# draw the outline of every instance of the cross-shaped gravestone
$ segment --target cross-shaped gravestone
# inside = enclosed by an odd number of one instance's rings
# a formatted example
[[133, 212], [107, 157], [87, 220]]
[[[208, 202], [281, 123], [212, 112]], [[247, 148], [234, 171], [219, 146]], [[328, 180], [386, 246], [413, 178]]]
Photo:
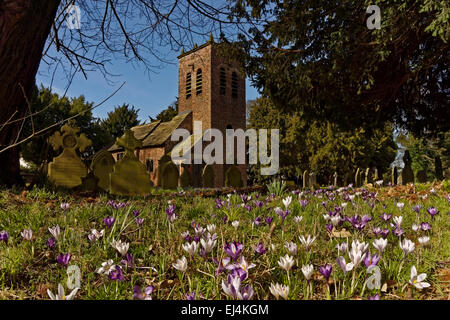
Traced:
[[91, 141], [83, 134], [78, 136], [79, 128], [75, 126], [72, 121], [61, 128], [61, 133], [57, 132], [49, 138], [49, 142], [55, 151], [57, 151], [63, 147], [63, 152], [50, 163], [48, 173], [49, 179], [56, 185], [71, 188], [81, 185], [83, 176], [84, 178], [87, 174], [87, 169], [77, 154], [76, 150], [83, 152], [87, 147], [91, 145]]
[[137, 148], [142, 147], [142, 142], [136, 138], [131, 130], [126, 130], [124, 135], [116, 140], [116, 144], [124, 148], [125, 150], [125, 156], [114, 165], [114, 172], [110, 173], [111, 182], [111, 186], [110, 190], [111, 194], [126, 195], [148, 195], [151, 191], [151, 187], [149, 174], [147, 173], [146, 168], [138, 159], [134, 154], [134, 150]]

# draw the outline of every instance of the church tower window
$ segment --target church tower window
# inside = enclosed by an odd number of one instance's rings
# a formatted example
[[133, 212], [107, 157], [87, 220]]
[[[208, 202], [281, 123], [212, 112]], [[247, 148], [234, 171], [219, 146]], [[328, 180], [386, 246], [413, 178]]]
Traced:
[[198, 69], [196, 73], [196, 94], [198, 95], [202, 93], [202, 69]]
[[186, 80], [186, 99], [190, 98], [191, 96], [191, 73], [189, 73], [191, 72], [187, 73]]

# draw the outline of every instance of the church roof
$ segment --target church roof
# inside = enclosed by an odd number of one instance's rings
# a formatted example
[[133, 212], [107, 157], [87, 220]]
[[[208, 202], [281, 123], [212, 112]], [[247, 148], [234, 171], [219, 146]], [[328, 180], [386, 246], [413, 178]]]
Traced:
[[[173, 131], [178, 128], [181, 124], [192, 111], [183, 111], [176, 116], [170, 121], [167, 122], [155, 121], [148, 124], [138, 126], [131, 128], [135, 136], [139, 140], [141, 140], [143, 144], [142, 147], [150, 147], [163, 145], [170, 137]], [[107, 150], [111, 152], [122, 150], [124, 149], [116, 144], [115, 144]]]

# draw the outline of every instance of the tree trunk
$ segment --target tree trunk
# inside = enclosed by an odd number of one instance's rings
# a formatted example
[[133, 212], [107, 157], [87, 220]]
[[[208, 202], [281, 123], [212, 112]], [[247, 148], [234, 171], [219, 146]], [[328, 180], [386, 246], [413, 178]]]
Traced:
[[[7, 122], [24, 117], [28, 108], [25, 97], [30, 98], [44, 47], [61, 0], [0, 0], [0, 150], [6, 146], [12, 145], [20, 134], [22, 121], [17, 121], [11, 124], [3, 126]], [[0, 153], [0, 185], [8, 185], [21, 184], [19, 160], [20, 147], [16, 147]]]

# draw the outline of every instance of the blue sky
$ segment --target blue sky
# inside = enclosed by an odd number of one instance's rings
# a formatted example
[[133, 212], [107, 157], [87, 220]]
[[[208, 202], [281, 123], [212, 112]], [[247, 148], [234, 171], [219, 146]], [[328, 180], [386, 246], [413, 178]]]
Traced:
[[[94, 116], [100, 118], [105, 118], [108, 112], [113, 110], [115, 106], [125, 103], [135, 106], [136, 109], [140, 109], [139, 116], [142, 121], [148, 121], [149, 116], [155, 117], [161, 111], [174, 102], [178, 93], [178, 62], [177, 57], [180, 52], [170, 52], [168, 58], [174, 64], [161, 64], [160, 68], [149, 74], [145, 72], [145, 68], [134, 63], [128, 63], [120, 59], [111, 58], [111, 64], [107, 70], [117, 76], [107, 78], [115, 84], [108, 83], [100, 72], [91, 72], [87, 74], [88, 78], [87, 81], [81, 73], [77, 74], [67, 92], [67, 97], [76, 97], [84, 94], [87, 101], [98, 103], [107, 97], [113, 92], [125, 81], [124, 87], [105, 103], [93, 111]], [[60, 67], [55, 74], [52, 87], [53, 91], [61, 95], [63, 94], [68, 82], [64, 73]], [[47, 87], [51, 85], [52, 73], [45, 63], [41, 63], [36, 79], [37, 86], [41, 84]], [[247, 78], [246, 85], [246, 100], [254, 99], [259, 96], [255, 88], [250, 86], [250, 82]], [[167, 48], [161, 48], [163, 51]]]

